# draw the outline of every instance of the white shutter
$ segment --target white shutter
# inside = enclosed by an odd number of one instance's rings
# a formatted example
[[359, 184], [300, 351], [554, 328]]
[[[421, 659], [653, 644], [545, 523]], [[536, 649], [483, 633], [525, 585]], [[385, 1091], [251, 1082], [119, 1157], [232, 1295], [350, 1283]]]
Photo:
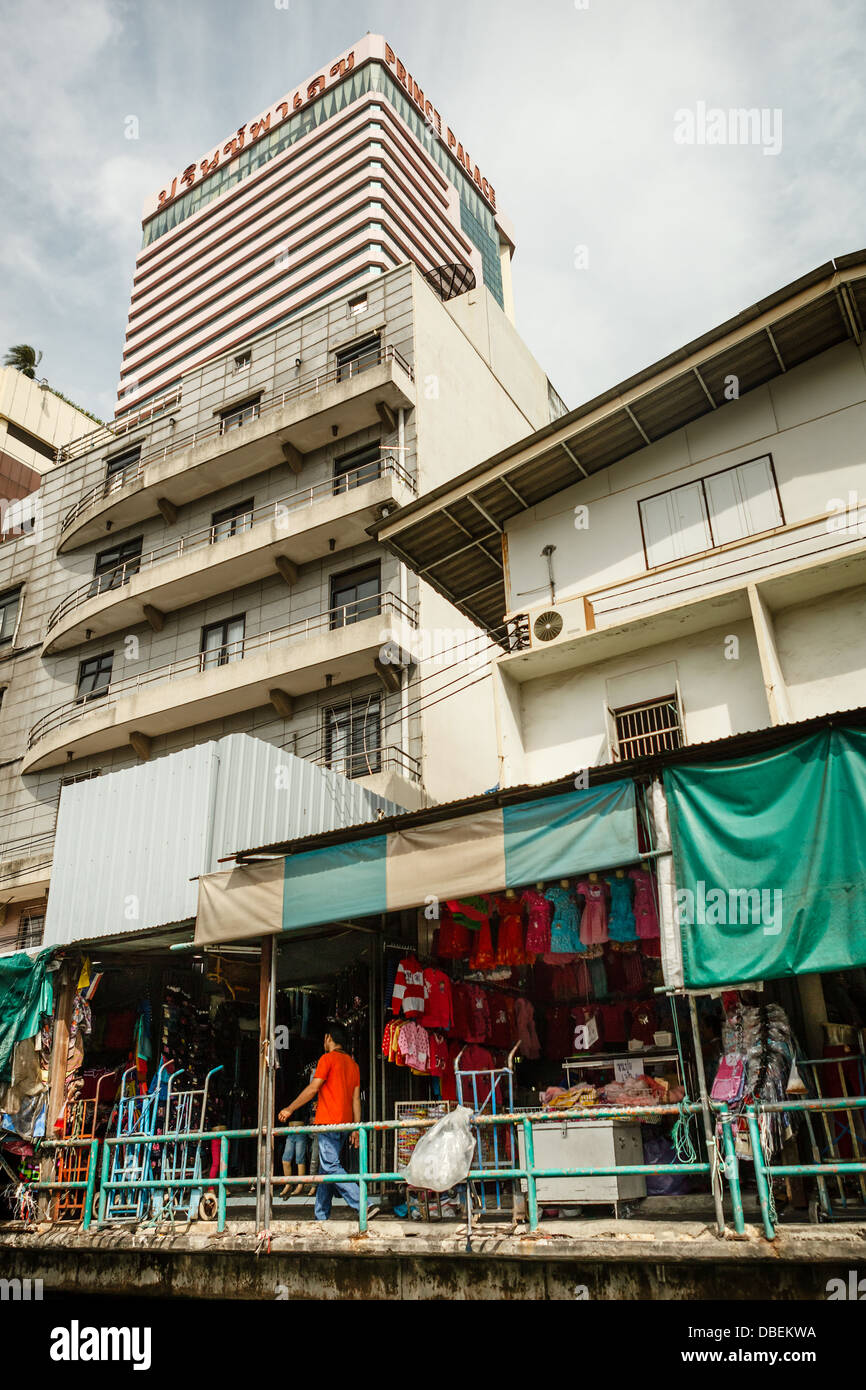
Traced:
[[717, 544], [722, 544], [771, 529], [783, 523], [769, 458], [763, 457], [705, 479], [714, 537]]
[[709, 549], [712, 544], [702, 487], [699, 482], [680, 487], [640, 503], [648, 565], [653, 567]]

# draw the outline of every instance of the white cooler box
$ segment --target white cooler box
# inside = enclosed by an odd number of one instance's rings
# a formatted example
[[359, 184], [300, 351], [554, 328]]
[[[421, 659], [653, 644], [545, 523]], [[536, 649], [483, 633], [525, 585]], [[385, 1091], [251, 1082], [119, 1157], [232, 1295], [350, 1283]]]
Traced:
[[[636, 1165], [644, 1163], [640, 1124], [624, 1120], [600, 1119], [568, 1122], [532, 1121], [535, 1168], [611, 1167]], [[536, 1183], [538, 1203], [614, 1203], [640, 1198], [646, 1195], [645, 1175], [626, 1175], [619, 1176], [539, 1178]], [[518, 1136], [521, 1167], [525, 1162], [525, 1146], [523, 1132], [519, 1125]], [[526, 1190], [526, 1180], [521, 1180], [521, 1189]]]

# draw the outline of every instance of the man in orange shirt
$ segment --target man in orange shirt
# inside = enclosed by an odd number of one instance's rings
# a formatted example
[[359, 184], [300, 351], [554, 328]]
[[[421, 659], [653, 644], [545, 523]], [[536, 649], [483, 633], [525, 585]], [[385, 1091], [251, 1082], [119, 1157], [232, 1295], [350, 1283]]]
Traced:
[[[289, 1105], [279, 1112], [279, 1118], [283, 1123], [312, 1099], [317, 1098], [316, 1125], [359, 1123], [361, 1118], [360, 1091], [360, 1072], [356, 1062], [344, 1051], [348, 1038], [346, 1030], [339, 1022], [329, 1024], [324, 1040], [324, 1054], [320, 1057], [313, 1080]], [[335, 1188], [351, 1208], [358, 1210], [361, 1196], [356, 1182], [316, 1184], [315, 1217], [320, 1222], [329, 1218], [333, 1194]], [[318, 1137], [320, 1171], [324, 1174], [338, 1174], [348, 1178], [341, 1161], [346, 1135], [339, 1133], [321, 1133]], [[353, 1147], [358, 1147], [358, 1132], [354, 1130], [349, 1137]], [[378, 1211], [378, 1207], [370, 1207], [367, 1214], [370, 1220]]]

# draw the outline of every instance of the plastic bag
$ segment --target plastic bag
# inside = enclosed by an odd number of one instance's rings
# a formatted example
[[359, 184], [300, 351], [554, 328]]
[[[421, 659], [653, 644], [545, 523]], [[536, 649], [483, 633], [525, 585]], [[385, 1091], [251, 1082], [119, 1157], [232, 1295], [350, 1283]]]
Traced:
[[446, 1191], [465, 1180], [471, 1168], [476, 1146], [470, 1127], [471, 1111], [464, 1107], [458, 1107], [441, 1118], [437, 1123], [424, 1133], [418, 1142], [402, 1175], [408, 1186], [440, 1192]]

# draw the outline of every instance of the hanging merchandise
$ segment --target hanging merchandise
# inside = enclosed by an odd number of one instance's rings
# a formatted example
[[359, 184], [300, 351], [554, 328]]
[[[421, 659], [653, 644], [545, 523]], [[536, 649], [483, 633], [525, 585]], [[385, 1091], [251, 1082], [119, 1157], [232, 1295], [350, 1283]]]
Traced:
[[515, 1020], [518, 1033], [518, 1038], [522, 1055], [528, 1060], [537, 1060], [541, 1055], [541, 1050], [535, 1022], [535, 1011], [532, 1002], [525, 998], [518, 998], [515, 1002]]
[[423, 1016], [425, 1004], [423, 967], [414, 955], [411, 954], [399, 962], [391, 1002], [392, 1011], [395, 1016], [401, 1013], [408, 1018]]
[[537, 884], [535, 888], [524, 891], [520, 901], [527, 914], [527, 927], [525, 943], [525, 950], [528, 958], [551, 953], [551, 923], [553, 912], [553, 904], [543, 890], [543, 884]]
[[579, 881], [576, 890], [583, 896], [585, 904], [580, 922], [580, 939], [585, 947], [608, 941], [608, 920], [605, 885], [604, 881], [599, 879], [597, 873], [590, 873], [588, 877]]
[[583, 952], [585, 948], [580, 935], [580, 912], [568, 880], [563, 880], [547, 889], [546, 895], [553, 907], [551, 927], [550, 963], [555, 963], [555, 957], [564, 955], [570, 957]]
[[[776, 1004], [750, 1006], [732, 1001], [722, 1028], [722, 1056], [710, 1091], [716, 1100], [725, 1100], [738, 1118], [734, 1129], [737, 1151], [743, 1157], [752, 1159], [745, 1114], [746, 1107], [754, 1102], [779, 1103], [786, 1099], [798, 1049], [785, 1011]], [[793, 1132], [791, 1115], [786, 1112], [768, 1112], [760, 1110], [759, 1127], [764, 1155], [769, 1158], [780, 1149]]]
[[659, 938], [660, 932], [656, 902], [655, 880], [646, 863], [642, 863], [640, 867], [631, 869], [628, 874], [635, 888], [633, 909], [637, 936], [644, 939]]
[[480, 922], [472, 944], [469, 962], [470, 968], [474, 970], [483, 970], [492, 969], [496, 964], [496, 958], [493, 947], [489, 917], [484, 917]]
[[457, 920], [451, 914], [447, 913], [441, 918], [436, 953], [441, 959], [452, 960], [460, 960], [467, 959], [470, 953], [471, 945], [471, 934], [469, 928], [462, 922]]
[[450, 1031], [454, 1023], [451, 981], [443, 971], [427, 967], [423, 972], [423, 985], [425, 1000], [422, 1022], [426, 1028]]
[[611, 909], [608, 924], [609, 939], [613, 942], [633, 941], [637, 939], [637, 932], [632, 900], [632, 882], [623, 869], [619, 869], [613, 876], [606, 877], [611, 899]]
[[508, 890], [505, 895], [496, 900], [496, 908], [499, 918], [496, 958], [496, 963], [500, 965], [522, 965], [530, 962], [525, 950], [523, 922], [521, 902], [513, 890]]

